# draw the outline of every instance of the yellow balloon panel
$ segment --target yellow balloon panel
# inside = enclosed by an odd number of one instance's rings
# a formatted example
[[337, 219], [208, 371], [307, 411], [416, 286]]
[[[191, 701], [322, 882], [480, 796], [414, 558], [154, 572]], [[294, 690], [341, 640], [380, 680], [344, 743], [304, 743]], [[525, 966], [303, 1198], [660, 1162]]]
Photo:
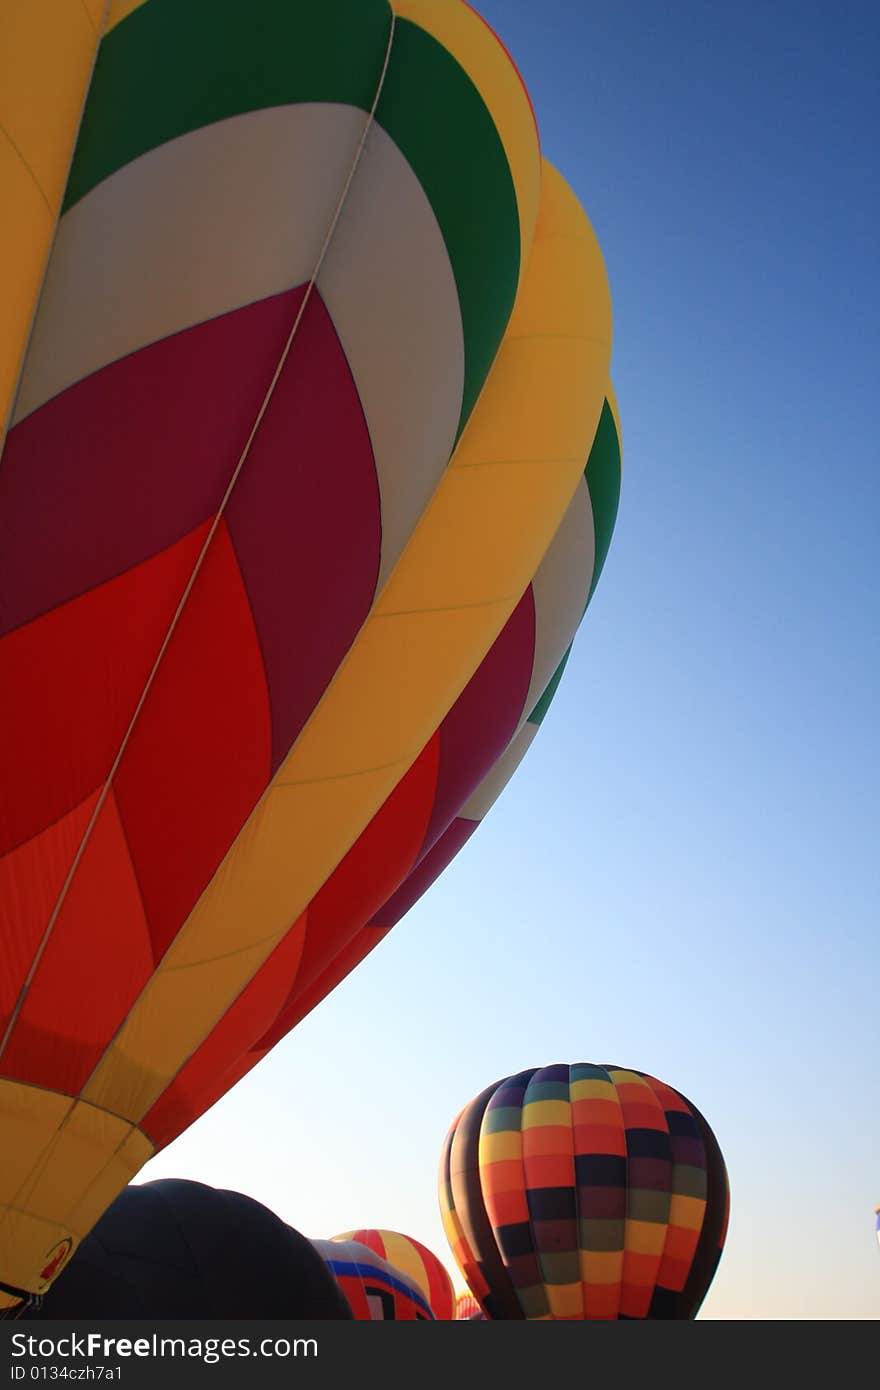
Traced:
[[[0, 1247], [3, 1251], [3, 1282], [38, 1293], [48, 1286], [78, 1242], [100, 1214], [154, 1152], [150, 1141], [123, 1119], [86, 1103], [4, 1079], [0, 1081], [0, 1125], [5, 1132], [16, 1134], [16, 1145], [0, 1144]], [[18, 1301], [0, 1292], [0, 1308]]]
[[104, 7], [93, 2], [87, 7], [79, 0], [4, 0], [0, 8], [0, 203], [4, 209], [0, 225], [0, 448], [60, 208], [79, 122], [100, 34], [99, 26]]

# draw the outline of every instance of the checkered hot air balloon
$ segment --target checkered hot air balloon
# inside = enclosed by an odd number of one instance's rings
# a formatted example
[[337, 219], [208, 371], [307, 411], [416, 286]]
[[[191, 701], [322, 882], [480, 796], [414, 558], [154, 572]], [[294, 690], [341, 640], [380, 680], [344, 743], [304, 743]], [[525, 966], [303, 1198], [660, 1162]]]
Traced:
[[40, 5], [0, 5], [0, 47], [19, 77], [5, 95], [0, 290], [0, 728], [0, 1304], [44, 1292], [104, 1210], [140, 1167], [208, 1107], [362, 957], [467, 836], [529, 739], [608, 548], [619, 482], [619, 435], [609, 383], [612, 313], [602, 255], [578, 200], [541, 154], [531, 103], [508, 53], [469, 5], [451, 0], [58, 0], [48, 25]]
[[476, 1299], [491, 1319], [566, 1320], [695, 1317], [717, 1267], [726, 1234], [729, 1196], [725, 1165], [713, 1133], [697, 1109], [676, 1090], [646, 1074], [614, 1067], [579, 1064], [551, 1066], [519, 1073], [489, 1087], [465, 1107], [449, 1131], [440, 1161], [439, 1194], [444, 1226], [456, 1260]]

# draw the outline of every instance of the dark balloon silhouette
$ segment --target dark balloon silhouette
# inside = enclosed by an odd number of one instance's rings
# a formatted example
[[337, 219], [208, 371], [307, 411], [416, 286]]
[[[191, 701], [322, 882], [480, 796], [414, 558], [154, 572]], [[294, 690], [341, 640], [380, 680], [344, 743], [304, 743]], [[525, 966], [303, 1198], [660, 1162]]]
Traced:
[[125, 1188], [93, 1229], [47, 1293], [41, 1307], [28, 1315], [51, 1319], [112, 1318], [245, 1318], [352, 1319], [351, 1309], [326, 1266], [310, 1242], [260, 1203], [246, 1195], [186, 1180], [164, 1179]]

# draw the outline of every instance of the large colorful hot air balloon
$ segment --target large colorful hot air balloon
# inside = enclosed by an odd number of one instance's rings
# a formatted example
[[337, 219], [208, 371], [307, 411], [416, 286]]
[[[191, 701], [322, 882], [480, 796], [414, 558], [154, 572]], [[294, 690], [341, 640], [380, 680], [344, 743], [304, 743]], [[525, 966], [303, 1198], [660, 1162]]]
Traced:
[[351, 1319], [348, 1303], [310, 1241], [257, 1201], [241, 1193], [212, 1187], [188, 1180], [166, 1179], [128, 1186], [111, 1204], [47, 1293], [38, 1316], [51, 1319], [118, 1318], [284, 1318]]
[[335, 1238], [331, 1240], [316, 1240], [311, 1243], [325, 1262], [347, 1300], [355, 1320], [435, 1320], [432, 1308], [420, 1285], [409, 1273], [395, 1266], [372, 1249], [357, 1241]]
[[[601, 253], [577, 200], [540, 154], [531, 106], [509, 56], [476, 14], [457, 0], [113, 0], [108, 9], [70, 0], [94, 25], [74, 42], [75, 17], [47, 37], [33, 6], [5, 5], [0, 33], [16, 74], [4, 123], [14, 146], [2, 193], [15, 207], [0, 269], [7, 434], [0, 466], [0, 1283], [9, 1301], [45, 1290], [87, 1231], [140, 1166], [216, 1097], [210, 1089], [273, 1024], [296, 987], [312, 903], [425, 749], [522, 601], [575, 497], [606, 398], [611, 342], [610, 304]], [[323, 970], [353, 935], [329, 913]], [[426, 827], [395, 860], [406, 877], [424, 847]], [[399, 888], [391, 874], [374, 907]]]
[[380, 1229], [359, 1229], [331, 1237], [334, 1242], [355, 1241], [381, 1257], [414, 1280], [427, 1300], [436, 1320], [453, 1320], [455, 1316], [455, 1295], [451, 1277], [440, 1259], [428, 1248], [412, 1237], [397, 1232]]
[[492, 1319], [567, 1320], [695, 1317], [714, 1274], [726, 1236], [729, 1196], [725, 1165], [713, 1133], [697, 1109], [676, 1090], [646, 1074], [609, 1066], [557, 1065], [521, 1072], [489, 1087], [467, 1105], [449, 1130], [440, 1163], [439, 1194], [445, 1230], [460, 1268], [477, 1300]]

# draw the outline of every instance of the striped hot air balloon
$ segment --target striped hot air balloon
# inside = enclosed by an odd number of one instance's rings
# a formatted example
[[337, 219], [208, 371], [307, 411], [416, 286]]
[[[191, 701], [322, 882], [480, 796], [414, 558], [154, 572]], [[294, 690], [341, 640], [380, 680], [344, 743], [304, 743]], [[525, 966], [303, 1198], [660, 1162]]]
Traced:
[[416, 1282], [429, 1304], [436, 1320], [453, 1320], [455, 1316], [455, 1294], [450, 1275], [438, 1257], [424, 1245], [412, 1237], [394, 1231], [364, 1228], [340, 1234], [331, 1238], [336, 1242], [356, 1241], [410, 1276]]
[[434, 1315], [429, 1302], [418, 1282], [407, 1272], [395, 1266], [372, 1249], [358, 1241], [336, 1238], [332, 1240], [316, 1240], [311, 1243], [324, 1260], [348, 1302], [355, 1320], [434, 1320]]
[[[456, 0], [56, 0], [50, 25], [39, 6], [8, 0], [0, 9], [0, 47], [8, 61], [0, 245], [0, 419], [8, 423], [0, 474], [0, 1302], [43, 1292], [109, 1203], [150, 1156], [201, 1113], [273, 1031], [300, 984], [311, 992], [356, 935], [428, 854], [427, 841], [456, 806], [422, 766], [409, 785], [422, 819], [400, 816], [393, 868], [352, 914], [328, 915], [320, 894], [425, 750], [521, 605], [578, 492], [608, 392], [611, 306], [601, 252], [576, 198], [540, 153], [533, 110], [511, 59], [480, 17]], [[540, 662], [518, 668], [527, 694]]]

